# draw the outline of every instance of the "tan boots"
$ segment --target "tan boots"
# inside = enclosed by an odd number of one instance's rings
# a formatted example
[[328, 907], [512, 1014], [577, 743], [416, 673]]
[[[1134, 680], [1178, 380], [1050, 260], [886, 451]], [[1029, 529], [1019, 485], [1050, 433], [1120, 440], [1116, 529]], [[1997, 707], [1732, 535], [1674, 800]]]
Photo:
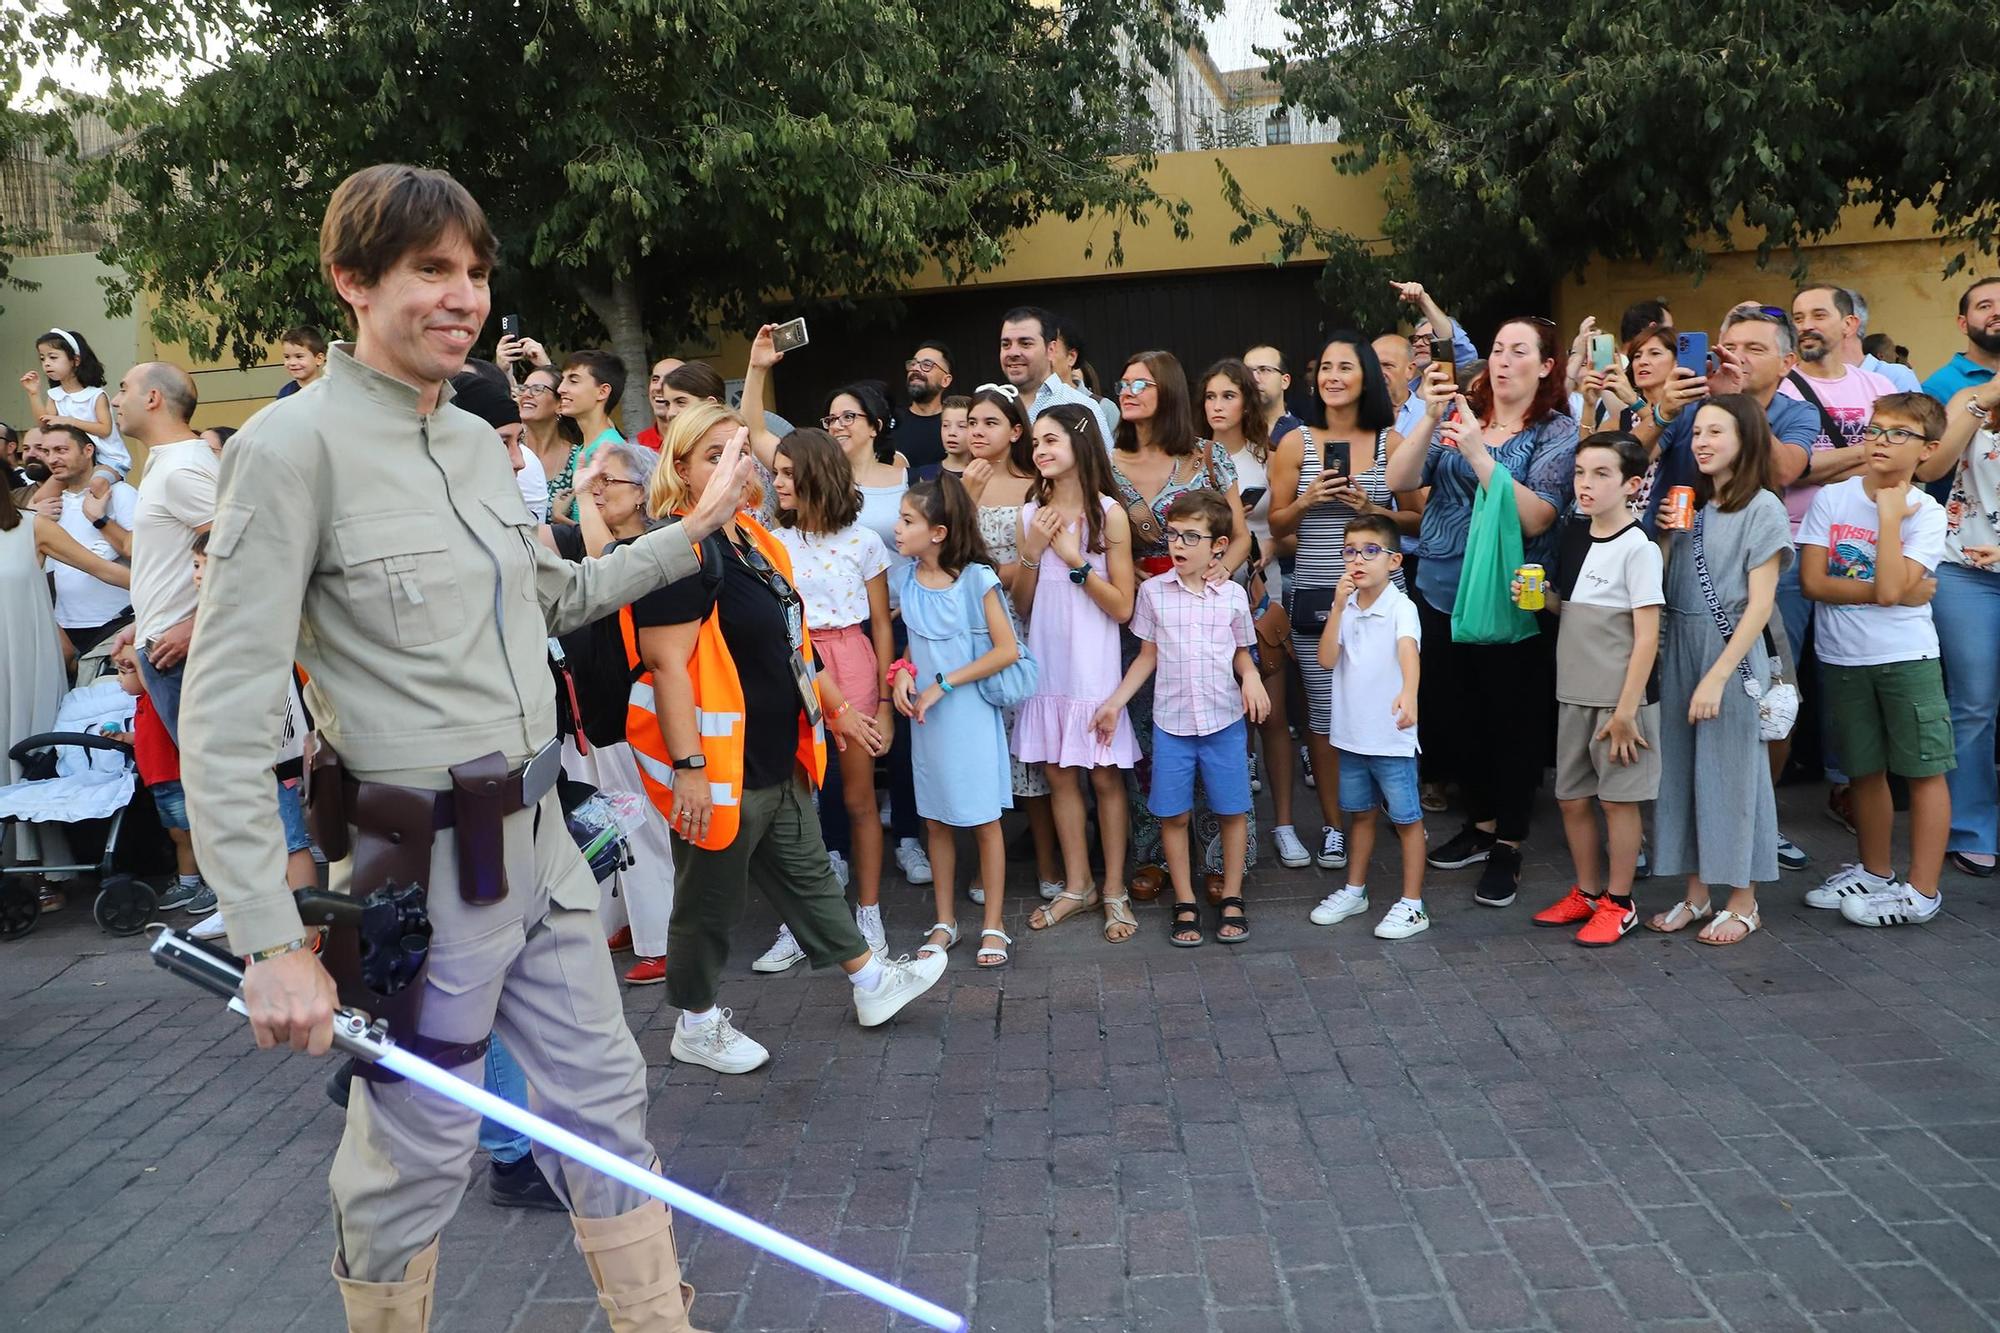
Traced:
[[332, 1268], [345, 1308], [349, 1333], [428, 1333], [432, 1310], [439, 1245], [435, 1239], [407, 1264], [402, 1282], [370, 1283], [348, 1277], [342, 1260], [337, 1253]]
[[607, 1311], [613, 1333], [700, 1333], [687, 1318], [696, 1292], [682, 1281], [668, 1211], [662, 1203], [652, 1200], [638, 1209], [605, 1220], [571, 1216], [577, 1242], [599, 1292], [600, 1305]]

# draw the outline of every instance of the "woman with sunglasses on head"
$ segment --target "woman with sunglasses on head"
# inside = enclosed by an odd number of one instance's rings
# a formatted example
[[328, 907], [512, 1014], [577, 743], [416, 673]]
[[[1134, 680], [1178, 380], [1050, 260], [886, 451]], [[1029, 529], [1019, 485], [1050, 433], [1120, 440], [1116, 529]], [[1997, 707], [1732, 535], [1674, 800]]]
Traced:
[[[1385, 475], [1395, 411], [1374, 345], [1354, 332], [1335, 332], [1322, 348], [1304, 423], [1276, 443], [1269, 466], [1272, 534], [1297, 538], [1289, 597], [1295, 657], [1306, 693], [1307, 739], [1322, 816], [1322, 836], [1314, 860], [1323, 869], [1339, 869], [1348, 863], [1339, 788], [1339, 754], [1329, 739], [1332, 673], [1320, 666], [1319, 645], [1334, 594], [1346, 570], [1345, 546], [1347, 523], [1365, 514], [1383, 514], [1400, 525], [1417, 517], [1396, 509]], [[1291, 829], [1273, 830], [1286, 865], [1304, 865], [1305, 850]], [[1397, 588], [1403, 587], [1400, 570], [1389, 575]]]
[[1502, 468], [1511, 481], [1528, 563], [1555, 564], [1556, 519], [1572, 500], [1578, 424], [1569, 414], [1554, 324], [1541, 316], [1505, 321], [1495, 335], [1485, 368], [1464, 395], [1446, 367], [1431, 367], [1422, 386], [1426, 409], [1406, 439], [1393, 443], [1386, 479], [1393, 491], [1431, 487], [1421, 520], [1419, 586], [1425, 661], [1420, 702], [1421, 744], [1439, 754], [1441, 771], [1460, 782], [1469, 810], [1466, 826], [1427, 858], [1433, 868], [1450, 869], [1486, 862], [1474, 899], [1484, 906], [1505, 907], [1515, 899], [1530, 811], [1554, 737], [1552, 636], [1542, 634], [1511, 644], [1457, 644], [1450, 633], [1475, 496]]
[[519, 391], [518, 410], [523, 426], [521, 446], [536, 458], [548, 480], [547, 512], [552, 522], [568, 524], [571, 511], [569, 503], [575, 484], [574, 460], [582, 442], [581, 432], [574, 421], [560, 412], [556, 398], [560, 376], [552, 367], [538, 366], [528, 374]]
[[[1188, 383], [1178, 359], [1167, 351], [1145, 351], [1130, 357], [1116, 388], [1120, 417], [1112, 459], [1117, 496], [1133, 527], [1133, 554], [1141, 580], [1174, 568], [1165, 533], [1167, 511], [1180, 496], [1195, 489], [1210, 489], [1224, 496], [1232, 517], [1227, 543], [1220, 543], [1208, 575], [1211, 580], [1230, 580], [1250, 558], [1251, 546], [1234, 464], [1226, 447], [1200, 434]], [[1140, 779], [1144, 767], [1133, 772], [1130, 788], [1132, 874], [1128, 889], [1139, 902], [1156, 898], [1167, 880], [1160, 824], [1150, 812], [1148, 793]], [[1213, 904], [1223, 899], [1220, 825], [1199, 789], [1191, 819], [1193, 853], [1206, 873], [1207, 896]], [[1153, 745], [1151, 680], [1126, 705], [1144, 760], [1150, 762]], [[1127, 629], [1121, 634], [1122, 664], [1127, 671], [1139, 653], [1139, 642]], [[1247, 832], [1246, 872], [1256, 861], [1257, 833], [1253, 810]]]

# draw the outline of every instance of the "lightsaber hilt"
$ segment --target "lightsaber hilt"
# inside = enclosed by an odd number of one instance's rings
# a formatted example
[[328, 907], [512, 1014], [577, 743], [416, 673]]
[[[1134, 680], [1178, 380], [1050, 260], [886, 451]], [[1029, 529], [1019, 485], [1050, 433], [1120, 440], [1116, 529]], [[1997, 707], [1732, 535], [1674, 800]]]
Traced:
[[[966, 1333], [966, 1319], [614, 1154], [395, 1045], [382, 1028], [357, 1009], [337, 1009], [333, 1025], [333, 1047], [383, 1067], [525, 1135], [539, 1143], [776, 1256], [946, 1333]], [[228, 1000], [230, 1010], [248, 1017], [240, 992], [245, 970], [240, 961], [169, 929], [161, 929], [149, 951], [157, 964]]]

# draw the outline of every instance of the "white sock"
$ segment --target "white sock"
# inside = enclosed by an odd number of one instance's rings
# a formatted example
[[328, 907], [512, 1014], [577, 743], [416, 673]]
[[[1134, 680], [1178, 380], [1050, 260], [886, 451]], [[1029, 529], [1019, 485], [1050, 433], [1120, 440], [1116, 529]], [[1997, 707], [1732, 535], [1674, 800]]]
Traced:
[[1364, 885], [1359, 885], [1350, 883], [1345, 886], [1345, 890], [1350, 893], [1357, 895], [1364, 899], [1367, 897], [1367, 891]]
[[684, 1010], [678, 1021], [683, 1031], [692, 1033], [712, 1024], [719, 1019], [719, 1011], [712, 1006], [708, 1009], [699, 1013]]
[[199, 888], [203, 883], [201, 874], [198, 872], [193, 874], [183, 874], [178, 876], [178, 881], [181, 886], [189, 888]]
[[1280, 831], [1295, 832], [1294, 826], [1290, 824], [1273, 826], [1272, 833], [1274, 834]]
[[1858, 867], [1859, 874], [1863, 881], [1878, 889], [1884, 889], [1894, 882], [1893, 868], [1889, 876], [1878, 876], [1867, 870], [1864, 866]]
[[1403, 904], [1415, 910], [1419, 911], [1423, 911], [1423, 900], [1419, 897], [1415, 898], [1403, 897], [1398, 900]]
[[879, 989], [886, 977], [886, 970], [880, 960], [871, 952], [866, 963], [859, 969], [848, 976], [857, 989], [873, 992]]

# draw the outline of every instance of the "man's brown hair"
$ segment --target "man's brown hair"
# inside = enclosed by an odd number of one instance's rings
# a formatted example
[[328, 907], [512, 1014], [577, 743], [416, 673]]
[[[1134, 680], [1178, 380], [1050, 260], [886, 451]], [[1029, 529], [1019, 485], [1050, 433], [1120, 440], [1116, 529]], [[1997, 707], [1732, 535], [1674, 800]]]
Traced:
[[434, 243], [454, 231], [461, 233], [483, 263], [490, 267], [497, 261], [498, 243], [482, 209], [462, 185], [447, 173], [393, 162], [365, 168], [347, 177], [335, 190], [325, 213], [320, 236], [320, 258], [323, 274], [331, 284], [334, 266], [354, 270], [364, 285], [373, 285], [408, 251]]

